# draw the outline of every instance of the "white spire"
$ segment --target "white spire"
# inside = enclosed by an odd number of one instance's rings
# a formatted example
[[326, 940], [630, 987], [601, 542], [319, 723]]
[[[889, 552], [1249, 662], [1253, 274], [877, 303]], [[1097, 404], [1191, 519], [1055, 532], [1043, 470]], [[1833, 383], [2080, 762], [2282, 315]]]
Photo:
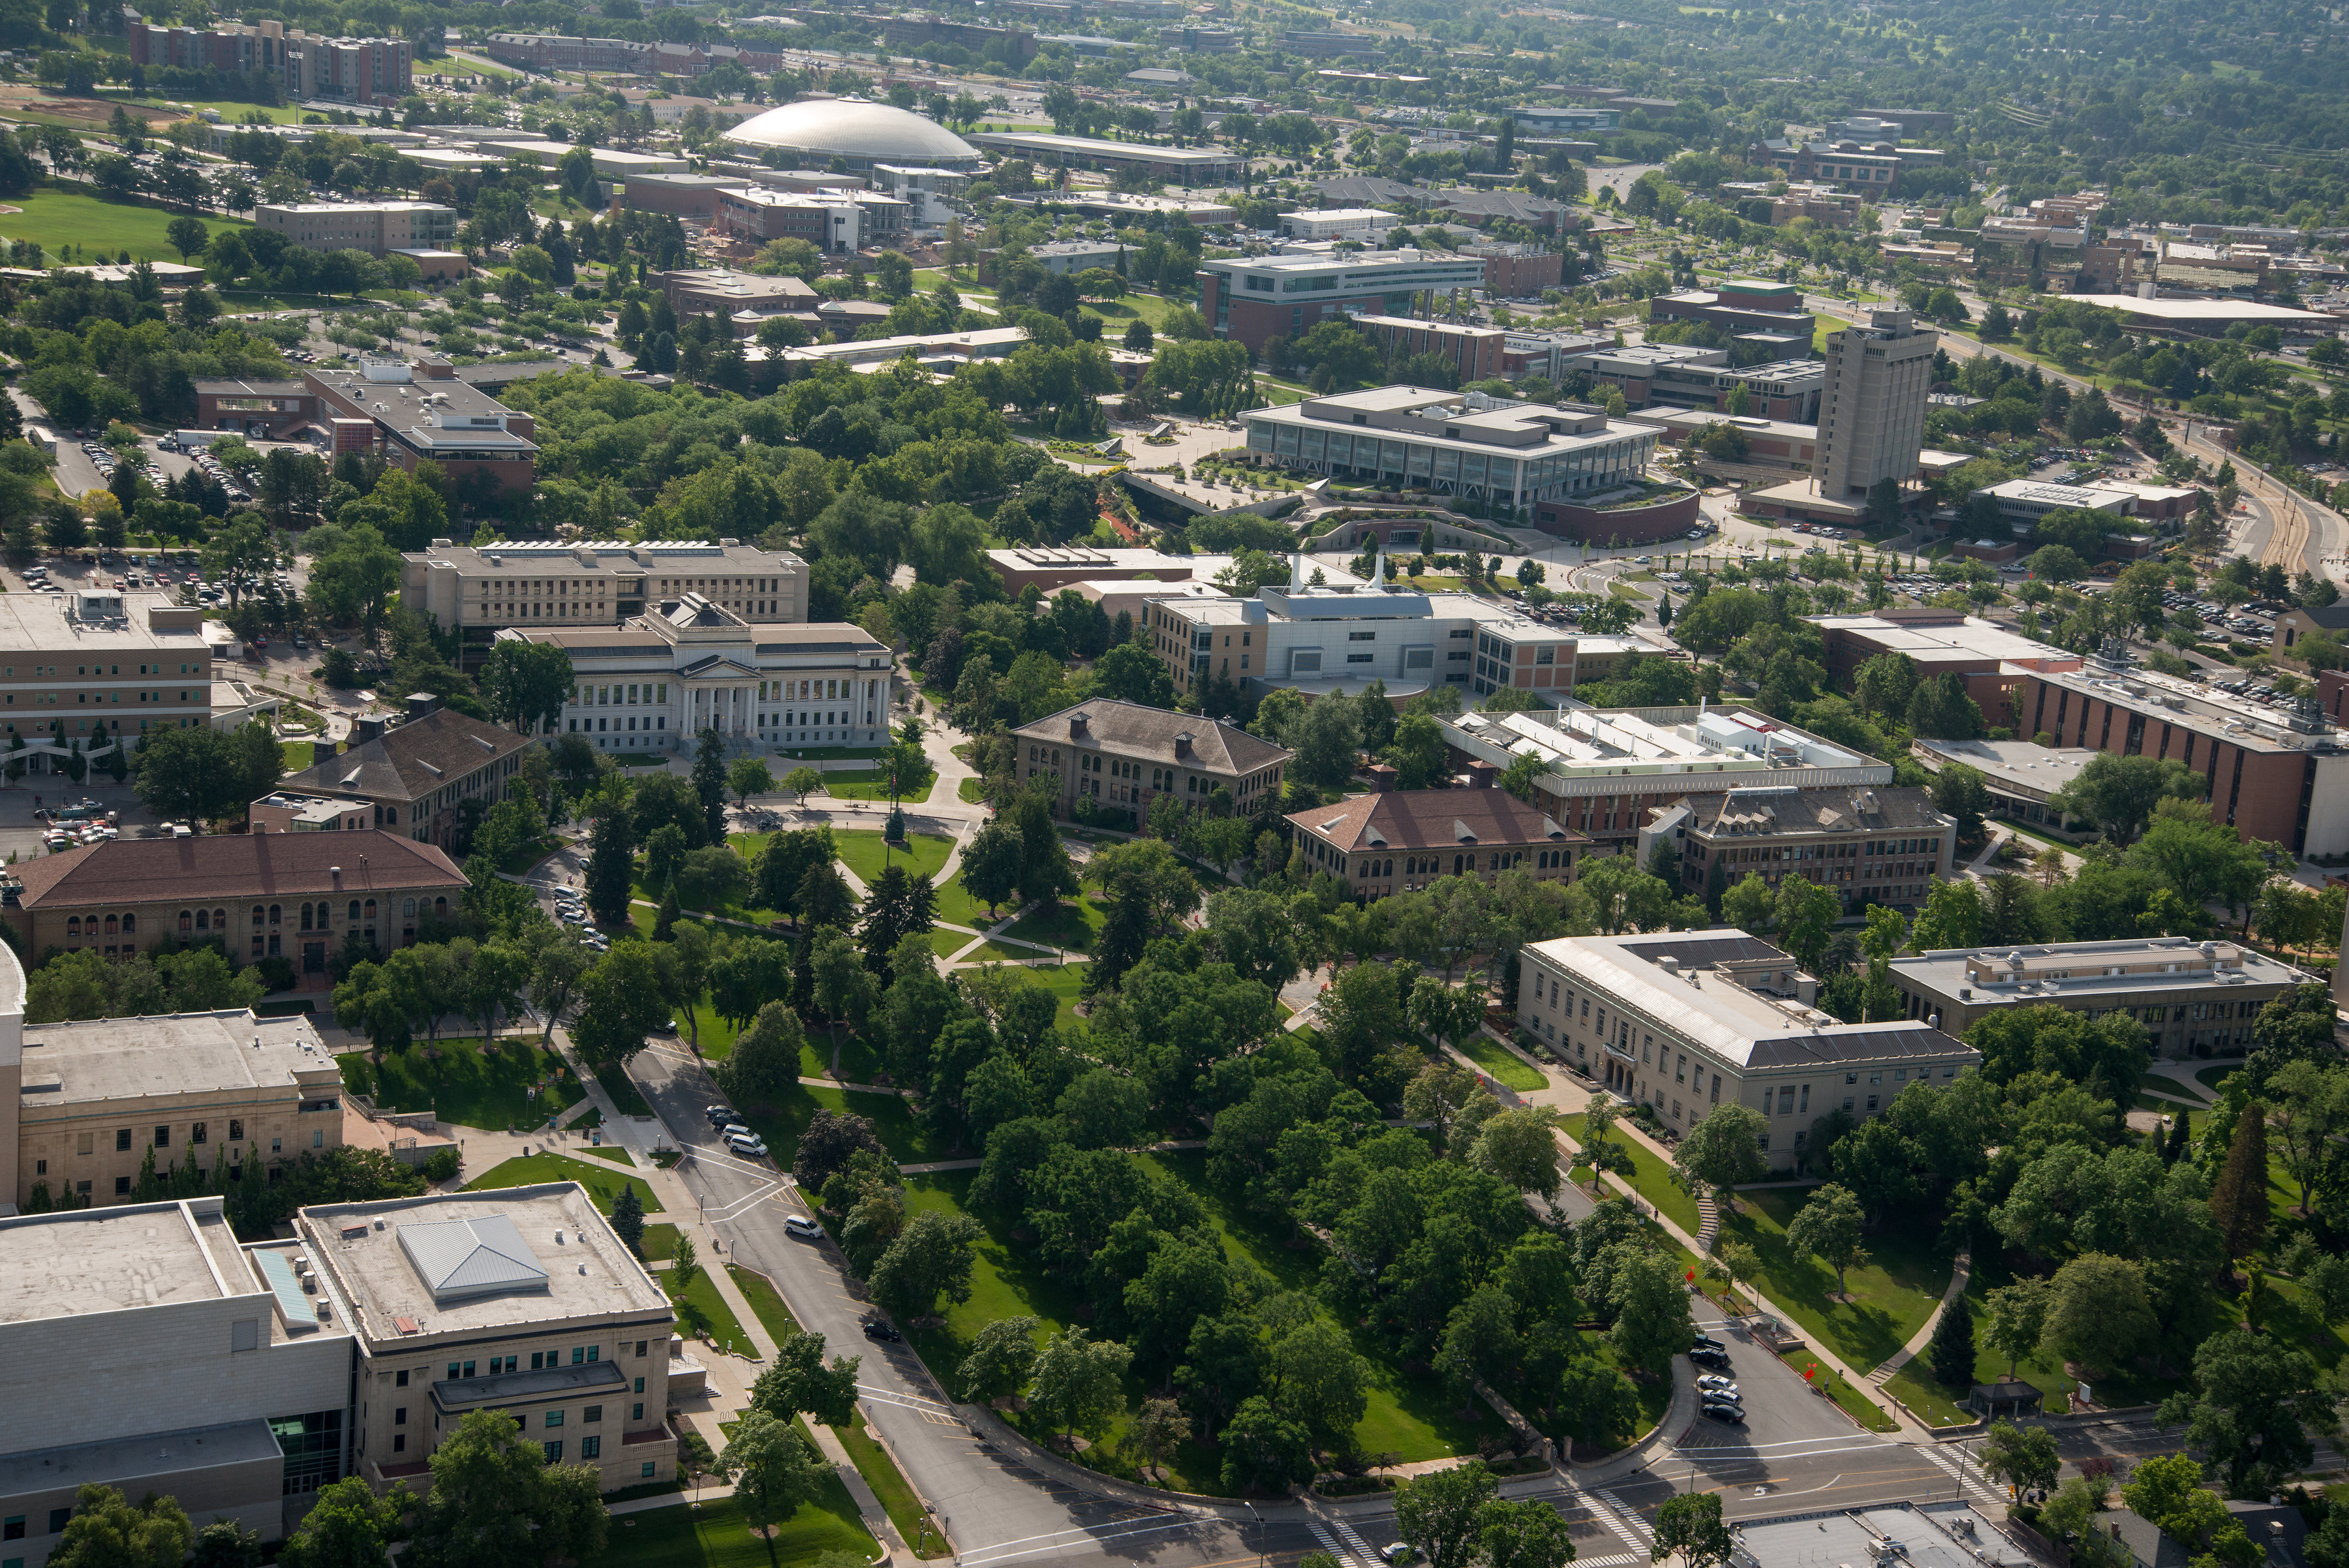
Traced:
[[1383, 539], [1380, 539], [1375, 547], [1372, 578], [1372, 587], [1382, 591], [1386, 589], [1388, 581], [1385, 569]]

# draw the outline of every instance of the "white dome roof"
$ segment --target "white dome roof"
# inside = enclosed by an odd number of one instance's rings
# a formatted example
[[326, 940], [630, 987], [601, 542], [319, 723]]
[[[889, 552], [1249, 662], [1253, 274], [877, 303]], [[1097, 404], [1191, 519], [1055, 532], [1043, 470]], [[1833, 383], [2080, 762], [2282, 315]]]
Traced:
[[978, 161], [981, 154], [966, 141], [930, 119], [887, 104], [849, 99], [802, 100], [761, 113], [723, 133], [726, 140], [754, 146], [780, 148], [825, 159], [839, 155], [853, 161], [918, 164]]

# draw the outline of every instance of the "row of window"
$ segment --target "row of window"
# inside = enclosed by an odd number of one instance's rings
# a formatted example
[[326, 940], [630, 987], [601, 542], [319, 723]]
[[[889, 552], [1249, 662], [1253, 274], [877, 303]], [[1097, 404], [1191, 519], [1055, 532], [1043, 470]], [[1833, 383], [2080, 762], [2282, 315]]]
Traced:
[[[137, 933], [136, 912], [98, 915], [67, 917], [66, 932], [67, 939]], [[181, 933], [230, 929], [229, 913], [223, 907], [208, 909], [181, 909], [178, 915], [178, 929]], [[300, 903], [293, 919], [303, 931], [328, 929], [333, 914], [329, 902]], [[412, 919], [422, 914], [446, 919], [449, 903], [445, 896], [427, 898], [410, 897], [400, 900], [402, 918]], [[288, 922], [282, 905], [254, 905], [249, 920], [254, 927], [275, 927]], [[350, 900], [347, 919], [350, 923], [373, 922], [378, 919], [378, 899]]]

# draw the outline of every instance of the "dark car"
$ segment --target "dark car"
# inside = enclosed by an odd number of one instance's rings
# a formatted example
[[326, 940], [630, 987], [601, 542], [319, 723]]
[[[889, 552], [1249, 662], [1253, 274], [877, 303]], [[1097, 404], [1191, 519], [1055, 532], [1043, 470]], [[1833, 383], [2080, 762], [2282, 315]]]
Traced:
[[1713, 1336], [1701, 1331], [1692, 1334], [1692, 1343], [1693, 1346], [1720, 1348], [1720, 1342]]
[[878, 1342], [894, 1343], [901, 1341], [903, 1337], [901, 1332], [886, 1323], [876, 1320], [869, 1320], [863, 1324], [863, 1332], [865, 1337]]
[[1745, 1417], [1741, 1406], [1717, 1401], [1706, 1401], [1701, 1407], [1701, 1413], [1703, 1417], [1727, 1424], [1744, 1425]]
[[1692, 1349], [1687, 1355], [1692, 1364], [1726, 1369], [1731, 1366], [1730, 1359], [1724, 1352], [1716, 1347], [1697, 1346]]
[[713, 1127], [720, 1128], [739, 1121], [737, 1114], [725, 1105], [713, 1105], [707, 1107], [706, 1114]]

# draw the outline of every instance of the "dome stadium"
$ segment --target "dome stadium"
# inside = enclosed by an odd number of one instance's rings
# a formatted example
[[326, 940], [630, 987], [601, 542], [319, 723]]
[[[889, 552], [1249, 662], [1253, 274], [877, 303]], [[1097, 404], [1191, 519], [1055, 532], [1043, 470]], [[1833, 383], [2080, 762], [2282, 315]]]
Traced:
[[964, 168], [979, 166], [983, 161], [977, 149], [934, 121], [894, 106], [853, 99], [802, 100], [761, 113], [724, 132], [724, 140], [748, 148], [782, 150], [794, 155], [802, 166], [822, 168], [836, 156], [854, 169], [884, 164], [905, 166]]

